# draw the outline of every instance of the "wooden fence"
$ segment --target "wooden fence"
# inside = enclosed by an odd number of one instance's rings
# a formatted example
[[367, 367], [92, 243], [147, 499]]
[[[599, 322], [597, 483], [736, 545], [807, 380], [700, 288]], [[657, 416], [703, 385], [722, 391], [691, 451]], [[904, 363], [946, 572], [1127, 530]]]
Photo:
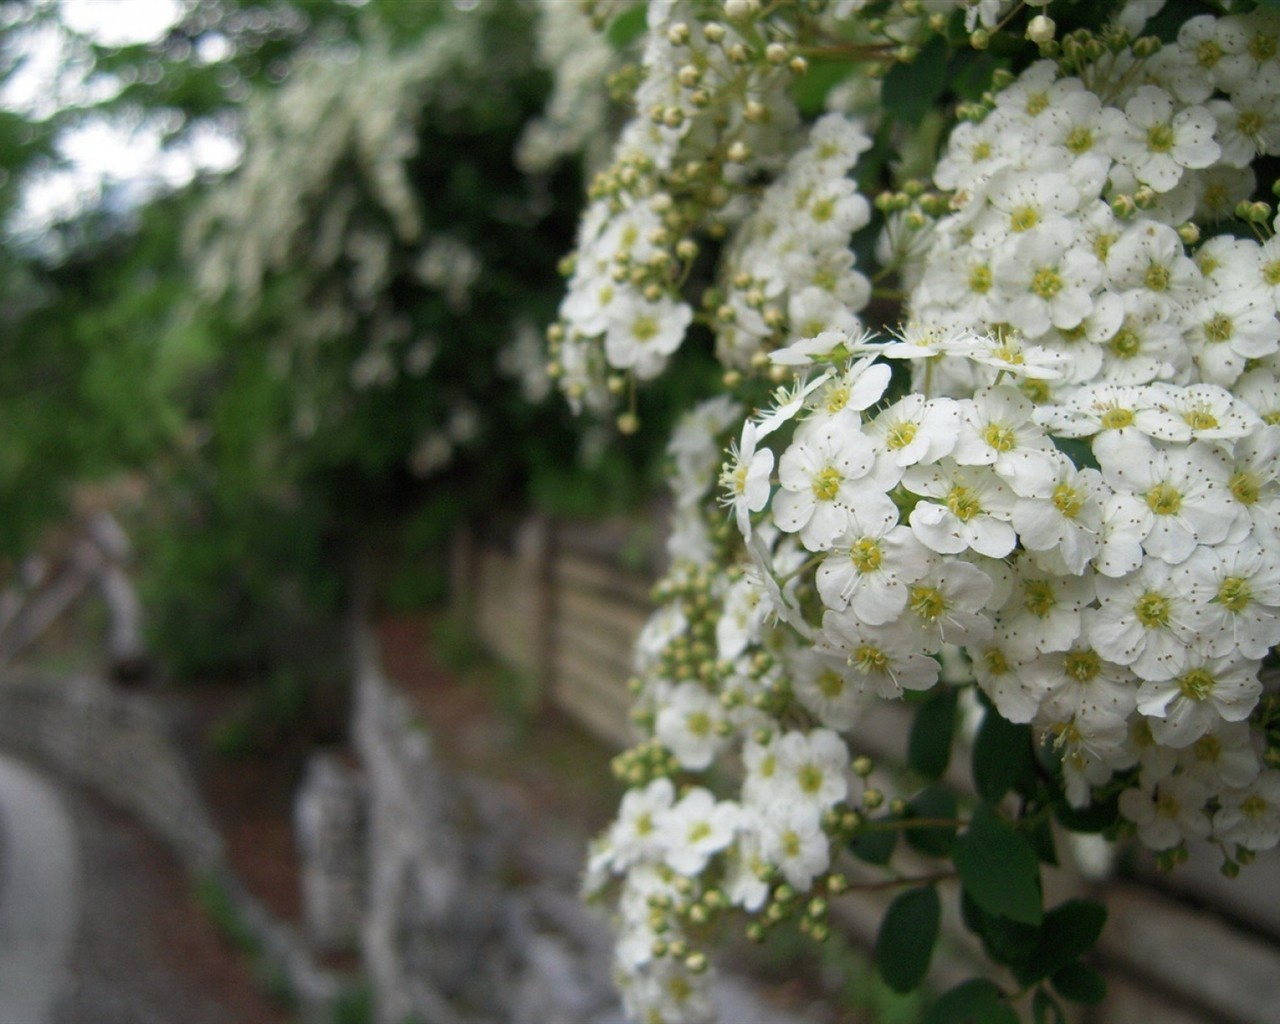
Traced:
[[[1089, 868], [1089, 848], [1061, 844], [1077, 865], [1048, 873], [1045, 881], [1051, 901], [1082, 893], [1104, 900], [1110, 916], [1094, 960], [1110, 982], [1108, 1000], [1075, 1018], [1083, 1024], [1277, 1024], [1280, 1020], [1280, 852], [1263, 855], [1234, 881], [1221, 877], [1215, 852], [1198, 849], [1188, 863], [1169, 875], [1155, 872], [1149, 856], [1136, 849], [1124, 851], [1125, 871], [1113, 870], [1104, 850], [1102, 868]], [[620, 749], [635, 740], [628, 723], [631, 648], [650, 611], [649, 592], [661, 558], [641, 551], [648, 571], [624, 567], [623, 550], [635, 554], [634, 533], [624, 524], [583, 524], [531, 518], [509, 535], [497, 538], [466, 534], [457, 541], [453, 576], [456, 601], [477, 636], [495, 655], [536, 682], [543, 697], [570, 714], [603, 741]], [[909, 719], [905, 708], [885, 705], [860, 726], [853, 739], [859, 748], [890, 764], [903, 758]], [[854, 938], [870, 945], [884, 899], [848, 900], [843, 924]], [[949, 945], [937, 972], [943, 980], [961, 976], [978, 957], [962, 927], [949, 929]], [[969, 784], [959, 769], [950, 781], [963, 790]]]

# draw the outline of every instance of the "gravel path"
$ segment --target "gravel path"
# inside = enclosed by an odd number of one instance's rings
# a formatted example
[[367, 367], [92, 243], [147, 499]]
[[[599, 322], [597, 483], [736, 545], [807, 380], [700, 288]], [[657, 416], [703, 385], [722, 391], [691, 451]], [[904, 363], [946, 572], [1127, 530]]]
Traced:
[[[258, 989], [249, 959], [228, 944], [192, 895], [190, 886], [170, 853], [133, 821], [90, 794], [41, 775], [51, 786], [43, 813], [32, 803], [11, 803], [0, 858], [6, 878], [12, 869], [12, 837], [49, 812], [49, 803], [60, 805], [70, 826], [71, 891], [65, 899], [44, 898], [45, 907], [72, 907], [62, 945], [43, 943], [45, 958], [27, 957], [24, 979], [35, 989], [60, 988], [61, 995], [49, 994], [38, 1007], [32, 999], [21, 1017], [4, 1017], [3, 1024], [285, 1024], [292, 1016]], [[29, 947], [47, 928], [39, 907], [27, 907], [25, 925], [14, 922]]]

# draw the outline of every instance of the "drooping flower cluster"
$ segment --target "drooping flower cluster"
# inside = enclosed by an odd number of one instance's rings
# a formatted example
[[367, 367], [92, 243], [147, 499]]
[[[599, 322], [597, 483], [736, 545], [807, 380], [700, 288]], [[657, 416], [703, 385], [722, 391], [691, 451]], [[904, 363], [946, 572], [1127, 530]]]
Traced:
[[[918, 186], [875, 206], [885, 216], [878, 254], [904, 287], [903, 328], [887, 341], [862, 330], [871, 283], [856, 264], [850, 238], [872, 217], [851, 178], [877, 127], [839, 112], [822, 116], [785, 165], [754, 191], [725, 172], [722, 224], [732, 229], [704, 310], [737, 404], [724, 397], [692, 414], [672, 444], [677, 515], [670, 547], [673, 565], [637, 651], [637, 719], [649, 737], [617, 765], [630, 786], [617, 822], [594, 847], [588, 889], [620, 891], [619, 971], [631, 1010], [643, 1020], [700, 1020], [709, 1006], [698, 936], [729, 906], [769, 923], [803, 906], [807, 927], [820, 935], [825, 898], [843, 888], [837, 855], [883, 800], [848, 740], [868, 703], [955, 684], [972, 685], [995, 716], [1032, 729], [1070, 805], [1115, 797], [1128, 827], [1157, 852], [1210, 838], [1229, 860], [1280, 844], [1280, 763], [1263, 665], [1280, 638], [1280, 254], [1254, 169], [1280, 147], [1280, 17], [1264, 10], [1187, 20], [1169, 43], [1137, 35], [1160, 5], [1132, 3], [1099, 34], [1077, 33], [1057, 42], [1046, 18], [1027, 25], [1044, 58], [1008, 75], [950, 131], [926, 197]], [[605, 373], [660, 374], [694, 319], [671, 274], [643, 302], [654, 329], [625, 348], [609, 339], [612, 284], [655, 283], [635, 269], [672, 265], [644, 250], [635, 217], [663, 214], [674, 197], [660, 188], [643, 216], [619, 198], [593, 206], [556, 336], [565, 352]], [[951, 12], [905, 5], [874, 27], [910, 50], [944, 29]], [[865, 30], [857, 4], [834, 4], [817, 19], [847, 40]], [[969, 33], [995, 30], [1008, 6], [963, 4]], [[742, 782], [728, 799], [700, 774], [727, 762]], [[722, 8], [725, 25], [752, 26], [761, 8], [732, 0]], [[631, 232], [627, 255], [612, 241], [589, 266], [582, 254], [613, 231]], [[760, 379], [783, 385], [759, 412]], [[712, 453], [729, 447], [715, 491]], [[581, 289], [604, 285], [591, 307]]]

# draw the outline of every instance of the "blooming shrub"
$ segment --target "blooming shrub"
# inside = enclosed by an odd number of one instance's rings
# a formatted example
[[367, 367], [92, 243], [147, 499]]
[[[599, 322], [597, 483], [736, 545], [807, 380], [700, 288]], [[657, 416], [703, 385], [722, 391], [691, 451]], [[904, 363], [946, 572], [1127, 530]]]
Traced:
[[[1117, 4], [1103, 24], [1066, 2], [656, 0], [644, 7], [589, 4], [621, 55], [612, 83], [635, 107], [590, 191], [558, 321], [549, 332], [552, 374], [572, 406], [602, 412], [673, 369], [696, 340], [712, 345], [724, 371], [722, 392], [691, 410], [671, 441], [672, 562], [636, 651], [636, 720], [647, 737], [615, 765], [629, 787], [616, 821], [593, 846], [586, 888], [617, 908], [617, 972], [631, 1014], [642, 1021], [698, 1021], [710, 1016], [706, 950], [716, 921], [737, 910], [755, 937], [789, 917], [822, 939], [830, 900], [851, 887], [842, 861], [850, 855], [886, 868], [874, 887], [901, 886], [880, 930], [881, 972], [900, 991], [923, 982], [939, 927], [939, 879], [959, 877], [963, 918], [992, 959], [1010, 968], [1037, 1020], [1066, 1000], [1100, 999], [1100, 979], [1079, 959], [1095, 942], [1106, 912], [1082, 900], [1044, 909], [1038, 862], [1054, 860], [1052, 826], [1136, 837], [1172, 866], [1195, 840], [1217, 844], [1227, 873], [1280, 841], [1280, 710], [1264, 668], [1280, 638], [1280, 255], [1266, 193], [1280, 153], [1280, 13], [1239, 2], [1224, 13], [1191, 2]], [[902, 700], [915, 709], [907, 778], [898, 794], [851, 738], [870, 703]], [[943, 997], [930, 1020], [1015, 1019], [1014, 995], [977, 979]], [[935, 784], [950, 764], [960, 698], [975, 711], [972, 800]], [[947, 863], [925, 875], [901, 864], [903, 847]], [[633, 403], [618, 416], [622, 430], [640, 428]]]

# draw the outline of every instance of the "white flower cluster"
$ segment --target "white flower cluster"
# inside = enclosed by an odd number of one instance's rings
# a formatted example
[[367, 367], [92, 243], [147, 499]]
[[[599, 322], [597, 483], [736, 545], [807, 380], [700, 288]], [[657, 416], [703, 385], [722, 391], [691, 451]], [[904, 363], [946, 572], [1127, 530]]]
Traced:
[[[632, 1013], [644, 1020], [701, 1020], [709, 1005], [697, 941], [704, 923], [733, 907], [767, 922], [801, 908], [817, 934], [826, 897], [843, 886], [834, 857], [882, 800], [847, 741], [866, 704], [957, 682], [942, 666], [960, 664], [996, 715], [1026, 726], [1059, 762], [1066, 800], [1079, 807], [1111, 797], [1142, 842], [1160, 852], [1208, 838], [1230, 859], [1280, 845], [1280, 763], [1262, 665], [1280, 641], [1280, 254], [1268, 205], [1255, 202], [1257, 158], [1280, 156], [1280, 16], [1266, 10], [1187, 20], [1172, 43], [1132, 38], [1160, 5], [1132, 3], [1103, 37], [1072, 37], [1002, 86], [951, 132], [933, 177], [949, 205], [912, 245], [882, 244], [905, 290], [909, 323], [894, 340], [873, 340], [860, 325], [870, 284], [855, 266], [848, 239], [870, 216], [849, 175], [869, 136], [848, 116], [826, 115], [769, 185], [735, 196], [736, 230], [724, 250], [711, 311], [719, 357], [734, 383], [761, 373], [782, 386], [762, 413], [722, 397], [687, 418], [672, 446], [676, 508], [671, 571], [637, 651], [637, 718], [650, 737], [617, 764], [631, 786], [616, 822], [594, 847], [588, 890], [620, 889], [619, 971]], [[631, 231], [628, 257], [611, 241], [590, 268], [580, 260], [561, 318], [570, 338], [601, 337], [609, 366], [649, 378], [661, 372], [693, 315], [668, 288], [644, 302], [661, 355], [634, 356], [608, 339], [610, 293], [583, 300], [581, 288], [621, 283], [649, 257], [635, 222], [663, 209], [616, 202], [594, 206], [587, 239]], [[699, 774], [729, 763], [742, 785], [727, 799]], [[1006, 7], [967, 3], [974, 33], [996, 26]], [[886, 237], [925, 204], [887, 205]], [[731, 442], [715, 493], [713, 453]], [[857, 18], [861, 5], [844, 3], [824, 16]]]
[[[640, 81], [634, 96], [636, 112], [617, 142], [612, 165], [598, 177], [592, 191], [593, 200], [582, 220], [567, 294], [551, 334], [554, 375], [571, 404], [602, 410], [609, 407], [608, 378], [611, 373], [629, 374], [642, 381], [657, 376], [683, 341], [694, 309], [679, 296], [679, 288], [699, 250], [691, 235], [711, 223], [723, 224], [742, 215], [735, 198], [754, 174], [779, 169], [799, 119], [785, 88], [790, 75], [786, 47], [778, 40], [762, 47], [758, 35], [739, 19], [705, 23], [694, 15], [703, 4], [677, 0], [651, 5]], [[750, 97], [742, 106], [721, 102], [725, 96]]]
[[869, 280], [856, 269], [849, 238], [870, 221], [870, 205], [848, 175], [861, 154], [871, 147], [871, 140], [859, 124], [833, 113], [816, 122], [807, 141], [740, 226], [722, 262], [724, 300], [717, 311], [717, 356], [725, 366], [747, 371], [755, 360], [780, 345], [836, 329], [856, 334], [861, 326], [856, 314], [866, 306], [871, 292]]

